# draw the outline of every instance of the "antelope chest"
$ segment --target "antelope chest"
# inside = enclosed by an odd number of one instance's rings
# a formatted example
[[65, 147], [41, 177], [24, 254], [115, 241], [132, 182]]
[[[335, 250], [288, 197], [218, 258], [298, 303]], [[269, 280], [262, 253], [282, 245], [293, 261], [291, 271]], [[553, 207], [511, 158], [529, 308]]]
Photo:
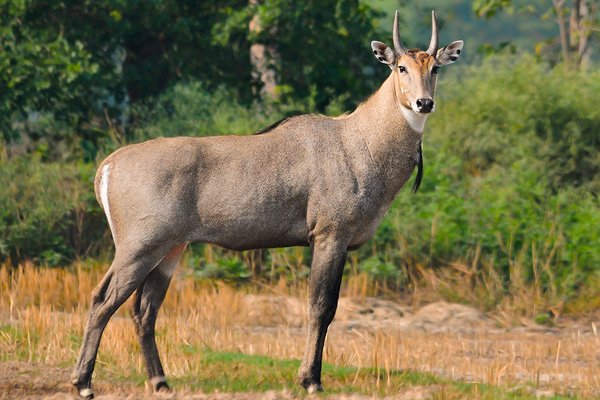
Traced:
[[359, 201], [356, 202], [353, 212], [353, 217], [350, 223], [353, 234], [349, 243], [349, 248], [355, 248], [360, 246], [372, 238], [384, 215], [387, 209], [387, 207], [379, 201], [374, 201], [374, 199], [368, 196], [362, 196]]
[[365, 243], [372, 238], [379, 224], [380, 220], [373, 220], [356, 231], [353, 237], [348, 246], [351, 249], [359, 247]]

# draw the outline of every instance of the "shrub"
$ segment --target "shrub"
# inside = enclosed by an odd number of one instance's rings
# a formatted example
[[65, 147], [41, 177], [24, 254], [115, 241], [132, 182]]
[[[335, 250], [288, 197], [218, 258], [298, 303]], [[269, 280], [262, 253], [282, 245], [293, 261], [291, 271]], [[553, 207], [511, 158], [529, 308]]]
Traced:
[[199, 82], [178, 83], [156, 100], [134, 109], [134, 113], [137, 117], [137, 127], [134, 131], [134, 142], [150, 138], [178, 136], [207, 136], [225, 134], [249, 134], [255, 132], [278, 119], [278, 115], [269, 115], [257, 105], [251, 106], [244, 106], [237, 102], [233, 93], [224, 88], [220, 88], [210, 94]]
[[600, 110], [594, 105], [600, 102], [599, 73], [578, 74], [558, 68], [551, 70], [527, 57], [505, 58], [492, 58], [480, 66], [464, 68], [453, 77], [441, 79], [439, 112], [430, 117], [424, 141], [425, 176], [421, 190], [415, 195], [403, 189], [377, 232], [372, 244], [361, 251], [365, 257], [382, 250], [398, 267], [405, 262], [441, 267], [456, 261], [490, 263], [509, 286], [511, 265], [521, 263], [529, 283], [539, 278], [543, 290], [560, 291], [566, 295], [571, 294], [589, 274], [600, 266], [600, 205], [597, 195], [600, 183], [600, 164], [598, 134], [600, 127]]
[[0, 160], [0, 229], [0, 257], [4, 259], [9, 258], [15, 262], [24, 259], [29, 259], [53, 266], [67, 263], [76, 257], [97, 254], [100, 247], [97, 243], [105, 232], [105, 225], [102, 212], [96, 204], [93, 189], [94, 168], [92, 164], [43, 163], [35, 157]]
[[520, 160], [540, 171], [540, 177], [546, 180], [550, 188], [555, 191], [566, 186], [583, 187], [587, 192], [596, 193], [600, 191], [600, 137], [598, 133], [600, 126], [600, 71], [578, 73], [559, 67], [553, 69], [528, 57], [508, 56], [504, 55], [485, 60], [483, 65], [464, 68], [455, 77], [442, 79], [439, 114], [432, 117], [428, 129], [430, 136], [426, 141], [443, 143], [442, 151], [447, 154], [456, 154], [460, 156], [463, 171], [470, 174], [481, 174], [495, 167], [509, 170]]

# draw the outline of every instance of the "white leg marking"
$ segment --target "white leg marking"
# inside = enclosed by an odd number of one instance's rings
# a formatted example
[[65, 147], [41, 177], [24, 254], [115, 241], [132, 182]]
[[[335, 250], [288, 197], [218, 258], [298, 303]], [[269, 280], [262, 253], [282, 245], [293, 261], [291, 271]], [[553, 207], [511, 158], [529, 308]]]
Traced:
[[167, 383], [166, 378], [163, 376], [155, 376], [157, 377], [153, 377], [150, 381], [153, 386], [156, 387], [156, 385], [163, 383]]
[[107, 218], [113, 239], [115, 235], [114, 228], [112, 220], [110, 213], [110, 207], [108, 195], [110, 170], [111, 168], [110, 164], [106, 164], [102, 170], [101, 184], [100, 191], [100, 196], [103, 208]]
[[87, 388], [80, 390], [79, 395], [82, 397], [87, 398], [93, 395], [93, 393], [92, 389], [88, 388]]

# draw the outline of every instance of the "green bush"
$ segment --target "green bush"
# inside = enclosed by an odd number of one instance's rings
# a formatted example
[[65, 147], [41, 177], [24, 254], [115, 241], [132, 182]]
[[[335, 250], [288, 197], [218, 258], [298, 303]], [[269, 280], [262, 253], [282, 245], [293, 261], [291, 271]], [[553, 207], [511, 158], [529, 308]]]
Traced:
[[269, 115], [257, 105], [253, 106], [244, 106], [236, 101], [234, 93], [223, 88], [218, 89], [212, 93], [208, 92], [203, 85], [198, 82], [178, 83], [162, 95], [156, 100], [137, 107], [133, 110], [137, 120], [137, 127], [134, 131], [134, 141], [160, 137], [185, 136], [207, 136], [225, 134], [247, 134], [252, 133], [268, 125], [269, 121], [274, 122], [278, 115], [273, 116]]
[[472, 175], [486, 173], [492, 168], [511, 169], [521, 160], [527, 166], [540, 171], [540, 175], [554, 192], [560, 188], [577, 186], [596, 194], [600, 191], [600, 137], [598, 133], [600, 126], [600, 71], [579, 73], [559, 67], [552, 69], [530, 57], [508, 56], [504, 55], [486, 59], [483, 65], [463, 68], [457, 75], [442, 78], [438, 102], [440, 112], [432, 117], [428, 127], [429, 137], [426, 141], [443, 143], [441, 151], [447, 154], [459, 154], [461, 161], [462, 170]]
[[[228, 134], [252, 134], [287, 116], [317, 111], [316, 89], [304, 101], [290, 101], [284, 104], [279, 102], [268, 102], [246, 105], [237, 101], [235, 92], [223, 87], [213, 90], [208, 90], [205, 85], [197, 81], [176, 84], [156, 99], [134, 107], [132, 112], [135, 122], [131, 141], [139, 141], [159, 137], [188, 136], [208, 136]], [[348, 101], [348, 94], [331, 98], [325, 113], [335, 116], [344, 113], [343, 104]]]
[[540, 173], [522, 168], [476, 176], [464, 175], [462, 179], [454, 181], [451, 165], [459, 162], [446, 155], [444, 158], [426, 152], [428, 163], [426, 181], [417, 195], [403, 190], [384, 220], [383, 225], [394, 227], [396, 246], [390, 246], [386, 231], [378, 231], [373, 241], [378, 244], [388, 242], [386, 258], [395, 257], [397, 266], [402, 261], [441, 267], [456, 260], [472, 263], [478, 248], [481, 252], [479, 261], [492, 263], [509, 282], [509, 264], [516, 262], [523, 264], [529, 278], [533, 280], [534, 266], [549, 265], [545, 274], [553, 274], [552, 278], [569, 279], [573, 287], [581, 277], [579, 273], [597, 270], [600, 265], [600, 233], [597, 228], [600, 223], [600, 209], [598, 199], [588, 193], [567, 188], [554, 192], [543, 185]]
[[0, 160], [0, 227], [0, 257], [15, 262], [27, 259], [53, 266], [66, 264], [77, 257], [97, 254], [107, 245], [100, 240], [107, 229], [102, 212], [96, 203], [93, 187], [94, 169], [92, 164], [43, 163], [36, 157]]
[[424, 140], [425, 175], [421, 189], [416, 195], [403, 188], [370, 245], [361, 250], [365, 257], [381, 252], [398, 267], [403, 261], [440, 267], [456, 261], [471, 263], [477, 256], [480, 265], [485, 262], [493, 266], [510, 285], [510, 266], [520, 262], [531, 282], [537, 274], [545, 290], [560, 290], [566, 294], [577, 288], [586, 275], [600, 268], [600, 206], [597, 194], [600, 187], [600, 164], [598, 134], [600, 127], [599, 90], [600, 74], [569, 73], [559, 68], [551, 70], [527, 57], [510, 59], [491, 58], [481, 66], [464, 68], [454, 75], [440, 78], [439, 111], [430, 117]]
[[247, 267], [239, 257], [234, 256], [230, 257], [223, 257], [218, 259], [214, 262], [210, 262], [203, 264], [196, 264], [192, 270], [194, 276], [200, 279], [216, 279], [233, 282], [239, 282], [248, 280], [251, 276], [251, 274]]

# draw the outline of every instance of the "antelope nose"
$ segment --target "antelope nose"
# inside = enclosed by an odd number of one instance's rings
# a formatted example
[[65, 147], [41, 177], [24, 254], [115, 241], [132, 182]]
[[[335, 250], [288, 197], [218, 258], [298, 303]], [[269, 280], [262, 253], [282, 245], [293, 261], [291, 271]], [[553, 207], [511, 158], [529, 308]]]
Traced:
[[420, 113], [429, 113], [433, 110], [434, 103], [433, 99], [429, 98], [421, 98], [423, 99], [418, 99], [416, 102], [417, 108]]

